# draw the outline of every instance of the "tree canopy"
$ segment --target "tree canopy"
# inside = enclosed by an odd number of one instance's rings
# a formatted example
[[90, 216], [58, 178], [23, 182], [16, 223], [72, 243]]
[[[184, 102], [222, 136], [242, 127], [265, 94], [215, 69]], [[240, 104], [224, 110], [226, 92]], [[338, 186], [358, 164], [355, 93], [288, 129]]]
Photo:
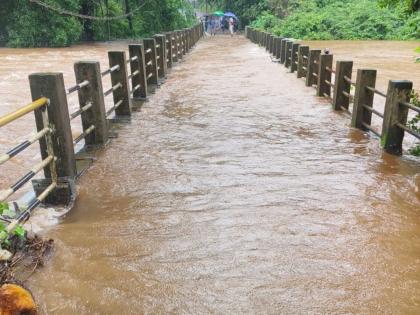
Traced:
[[191, 25], [194, 20], [194, 12], [189, 0], [42, 0], [42, 2], [55, 8], [85, 15], [99, 17], [111, 17], [120, 16], [133, 11], [132, 15], [116, 20], [109, 21], [84, 19], [61, 14], [57, 12], [43, 7], [28, 0], [0, 0], [0, 40], [9, 46], [18, 47], [65, 46], [81, 40], [103, 40], [121, 38], [137, 37], [184, 27]]
[[[207, 0], [208, 4], [213, 8], [228, 11], [232, 11], [240, 17], [242, 26], [251, 24], [258, 28], [269, 30], [280, 35], [305, 39], [420, 39], [420, 0], [287, 0]], [[206, 0], [201, 0], [202, 5]]]

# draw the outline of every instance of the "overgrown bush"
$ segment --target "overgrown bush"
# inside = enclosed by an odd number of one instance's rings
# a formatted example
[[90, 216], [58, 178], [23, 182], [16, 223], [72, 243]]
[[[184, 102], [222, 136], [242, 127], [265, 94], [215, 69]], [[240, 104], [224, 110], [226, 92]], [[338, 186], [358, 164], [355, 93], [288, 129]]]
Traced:
[[71, 12], [100, 17], [111, 16], [120, 16], [126, 13], [125, 3], [130, 4], [130, 11], [134, 12], [131, 18], [133, 27], [131, 29], [127, 18], [108, 21], [94, 21], [63, 15], [40, 6], [27, 0], [0, 0], [0, 41], [12, 47], [46, 47], [67, 46], [82, 39], [93, 40], [100, 40], [130, 38], [136, 38], [160, 32], [191, 26], [195, 21], [193, 8], [188, 0], [161, 0], [147, 1], [145, 6], [138, 10], [137, 9], [143, 1], [130, 0], [41, 0], [56, 8], [63, 9]]
[[[416, 116], [411, 119], [407, 122], [407, 126], [411, 129], [418, 133], [420, 133], [420, 114], [417, 114]], [[415, 106], [420, 108], [420, 97], [418, 93], [414, 92], [413, 92], [411, 96], [410, 103], [414, 104]], [[418, 143], [409, 149], [409, 153], [415, 156], [420, 156], [420, 143]]]
[[[2, 35], [6, 41], [8, 46], [15, 47], [30, 47], [53, 46], [66, 46], [79, 40], [82, 31], [82, 27], [80, 23], [76, 18], [66, 17], [51, 13], [26, 0], [1, 0], [0, 9], [0, 22], [5, 24], [3, 31], [6, 33]], [[77, 0], [57, 0], [56, 3], [60, 5], [66, 5], [66, 7], [77, 12], [79, 8]]]
[[420, 12], [409, 14], [400, 7], [380, 7], [376, 1], [370, 0], [351, 0], [346, 2], [334, 0], [326, 1], [322, 3], [319, 1], [309, 0], [301, 3], [287, 18], [281, 19], [267, 11], [262, 13], [259, 18], [254, 21], [252, 25], [258, 28], [267, 29], [276, 34], [301, 39], [348, 39], [352, 40], [361, 39], [420, 39]]

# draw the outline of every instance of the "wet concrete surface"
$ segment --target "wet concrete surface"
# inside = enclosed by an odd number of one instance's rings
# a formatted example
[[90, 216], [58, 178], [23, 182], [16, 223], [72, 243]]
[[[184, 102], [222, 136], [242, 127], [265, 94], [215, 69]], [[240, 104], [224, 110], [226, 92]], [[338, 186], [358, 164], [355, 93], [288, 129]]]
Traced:
[[118, 136], [107, 148], [96, 153], [98, 159], [78, 183], [79, 195], [75, 208], [59, 224], [43, 233], [56, 240], [56, 250], [48, 263], [32, 277], [29, 283], [44, 314], [274, 314], [417, 314], [420, 310], [420, 178], [418, 161], [407, 157], [399, 158], [382, 153], [377, 139], [349, 127], [350, 120], [346, 115], [333, 112], [326, 100], [314, 97], [314, 91], [280, 65], [273, 63], [263, 49], [240, 37], [218, 36], [202, 40], [186, 58], [171, 71], [166, 82], [133, 117], [130, 123], [121, 125]]

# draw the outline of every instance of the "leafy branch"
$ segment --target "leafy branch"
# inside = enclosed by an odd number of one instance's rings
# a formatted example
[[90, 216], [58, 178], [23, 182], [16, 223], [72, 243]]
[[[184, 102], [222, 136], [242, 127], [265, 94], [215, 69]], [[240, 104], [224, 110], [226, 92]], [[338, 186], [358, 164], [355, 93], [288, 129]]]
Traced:
[[[11, 221], [9, 219], [13, 218], [16, 214], [14, 210], [10, 208], [9, 204], [6, 202], [0, 202], [0, 250], [2, 246], [6, 248], [10, 246], [10, 237], [9, 233], [7, 229], [7, 223]], [[19, 224], [16, 226], [11, 234], [15, 235], [21, 239], [25, 239], [26, 235], [26, 231], [23, 226]]]
[[[417, 114], [416, 116], [411, 119], [407, 122], [407, 127], [418, 133], [420, 133], [420, 114]], [[413, 91], [411, 95], [410, 102], [411, 103], [416, 106], [420, 108], [420, 98], [419, 94]], [[413, 146], [413, 147], [409, 149], [409, 153], [412, 155], [416, 156], [420, 156], [420, 143]]]

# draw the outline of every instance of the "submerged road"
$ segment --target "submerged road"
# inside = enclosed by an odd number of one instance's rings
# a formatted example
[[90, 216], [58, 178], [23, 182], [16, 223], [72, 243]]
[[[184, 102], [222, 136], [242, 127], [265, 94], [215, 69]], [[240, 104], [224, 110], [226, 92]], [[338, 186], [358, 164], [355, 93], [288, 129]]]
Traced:
[[280, 65], [271, 62], [265, 51], [241, 37], [219, 37], [203, 39], [190, 55], [169, 74], [167, 81], [133, 118], [130, 124], [120, 126], [118, 138], [97, 154], [98, 159], [79, 183], [79, 197], [74, 210], [46, 234], [56, 240], [56, 250], [50, 261], [30, 279], [30, 284], [45, 314], [396, 314], [415, 314], [420, 312], [420, 185], [419, 164], [406, 157], [398, 158], [382, 153], [378, 140], [349, 127], [350, 121], [346, 115], [333, 112], [325, 100], [314, 97], [314, 91]]

